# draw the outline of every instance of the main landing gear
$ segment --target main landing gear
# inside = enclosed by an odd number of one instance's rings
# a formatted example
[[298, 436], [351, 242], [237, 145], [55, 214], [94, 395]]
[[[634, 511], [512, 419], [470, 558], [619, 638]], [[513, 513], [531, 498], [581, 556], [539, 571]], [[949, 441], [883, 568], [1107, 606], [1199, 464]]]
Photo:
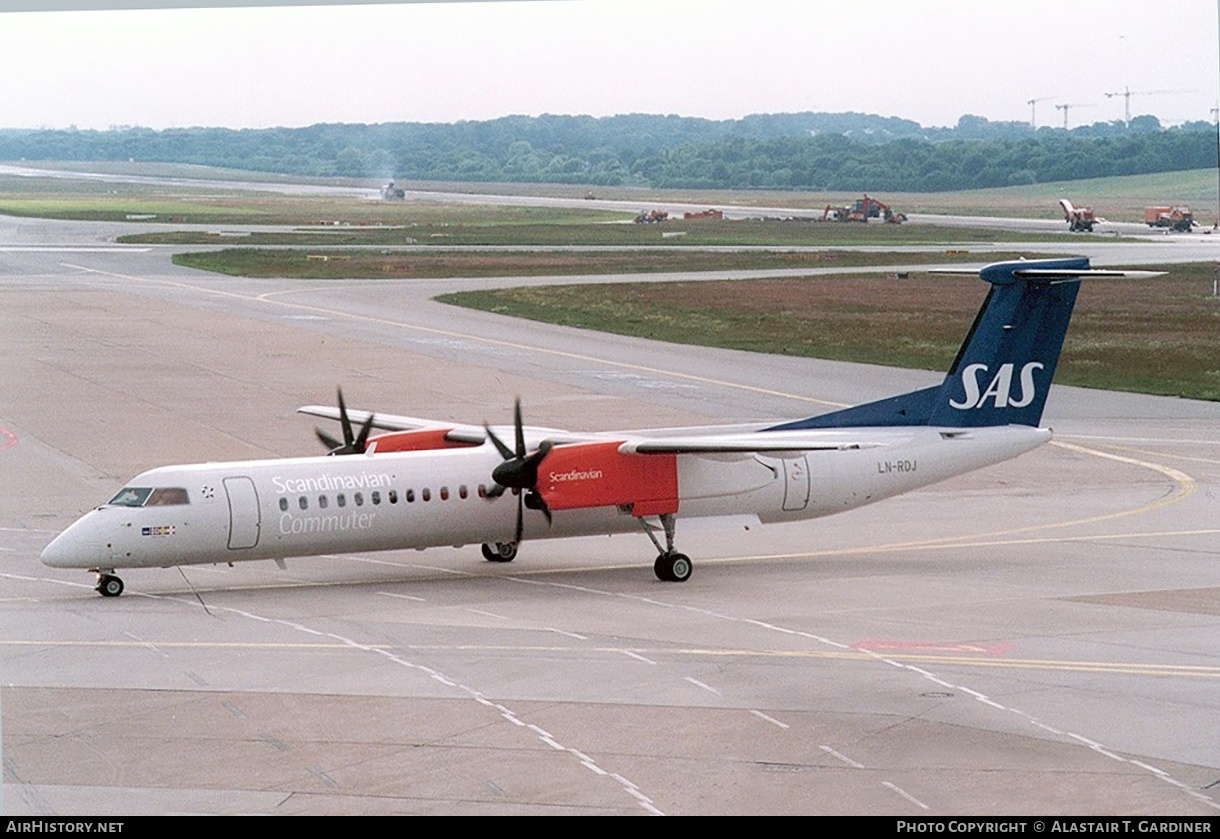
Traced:
[[654, 573], [659, 580], [669, 582], [684, 582], [689, 579], [694, 568], [689, 557], [676, 551], [674, 547], [675, 518], [673, 514], [660, 514], [660, 518], [666, 538], [666, 545], [663, 549], [654, 532], [655, 527], [651, 526], [641, 516], [640, 521], [646, 533], [660, 552], [654, 563]]
[[656, 559], [654, 563], [654, 573], [659, 580], [670, 582], [684, 582], [689, 579], [692, 572], [692, 563], [688, 556], [680, 553], [675, 553], [662, 552]]
[[491, 562], [505, 563], [511, 562], [516, 558], [518, 551], [518, 543], [514, 542], [498, 542], [493, 544], [489, 543], [484, 543], [481, 547], [482, 553], [485, 559]]
[[95, 590], [104, 597], [116, 597], [122, 594], [124, 587], [123, 581], [113, 573], [113, 569], [102, 569], [97, 572], [97, 583]]

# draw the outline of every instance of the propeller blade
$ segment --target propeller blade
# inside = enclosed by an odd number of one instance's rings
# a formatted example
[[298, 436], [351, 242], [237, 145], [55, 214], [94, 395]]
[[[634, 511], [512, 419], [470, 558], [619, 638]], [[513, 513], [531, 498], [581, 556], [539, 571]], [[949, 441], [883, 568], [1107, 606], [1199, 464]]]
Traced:
[[532, 509], [542, 512], [548, 523], [548, 527], [553, 526], [553, 516], [543, 496], [536, 490], [532, 490], [525, 496], [525, 506]]
[[337, 395], [340, 418], [344, 442], [344, 446], [349, 448], [353, 447], [354, 441], [354, 437], [351, 423], [346, 408], [341, 388], [337, 388]]
[[514, 403], [514, 436], [515, 450], [511, 449], [484, 423], [486, 434], [504, 460], [493, 469], [492, 476], [494, 484], [486, 493], [487, 498], [497, 498], [510, 488], [518, 497], [515, 542], [520, 543], [524, 532], [524, 509], [528, 507], [542, 512], [548, 523], [548, 527], [553, 526], [553, 516], [543, 497], [536, 489], [540, 466], [555, 444], [545, 439], [534, 452], [527, 451], [521, 403], [519, 396]]
[[316, 427], [315, 432], [318, 438], [326, 448], [332, 451], [343, 448], [343, 444], [338, 440]]
[[511, 460], [514, 456], [514, 452], [508, 448], [490, 428], [485, 422], [484, 425], [485, 430], [489, 438], [502, 456], [507, 460]]
[[525, 446], [522, 415], [520, 398], [518, 396], [515, 401], [514, 416], [514, 420], [516, 439], [516, 457], [523, 460], [527, 454]]
[[318, 438], [327, 448], [330, 455], [344, 455], [366, 453], [368, 440], [374, 423], [374, 415], [370, 414], [361, 427], [358, 436], [355, 432], [349, 415], [341, 388], [337, 388], [337, 399], [342, 435], [341, 441], [315, 427], [315, 432]]
[[366, 452], [368, 439], [375, 417], [371, 412], [362, 427], [360, 432], [354, 444], [354, 449], [356, 453], [362, 454]]

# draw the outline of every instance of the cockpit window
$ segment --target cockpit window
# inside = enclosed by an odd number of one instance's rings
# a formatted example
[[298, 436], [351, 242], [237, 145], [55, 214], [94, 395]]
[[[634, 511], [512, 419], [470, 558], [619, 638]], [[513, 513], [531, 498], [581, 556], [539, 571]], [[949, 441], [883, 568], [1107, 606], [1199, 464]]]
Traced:
[[151, 495], [146, 502], [144, 506], [160, 506], [183, 505], [189, 504], [189, 500], [187, 492], [184, 488], [171, 488], [165, 487], [154, 489]]
[[132, 487], [125, 487], [108, 503], [112, 505], [132, 507], [142, 507], [152, 492], [152, 488]]
[[190, 503], [187, 491], [183, 488], [164, 487], [160, 488], [136, 487], [126, 487], [117, 494], [109, 503], [110, 505], [131, 507], [184, 505]]

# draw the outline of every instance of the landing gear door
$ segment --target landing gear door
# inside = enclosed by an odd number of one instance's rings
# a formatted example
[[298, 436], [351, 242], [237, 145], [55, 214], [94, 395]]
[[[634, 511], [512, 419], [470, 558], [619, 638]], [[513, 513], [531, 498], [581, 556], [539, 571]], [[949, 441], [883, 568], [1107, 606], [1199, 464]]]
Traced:
[[783, 509], [789, 511], [796, 511], [806, 509], [810, 496], [810, 477], [806, 455], [803, 454], [796, 458], [782, 458], [785, 478]]
[[261, 525], [261, 519], [256, 488], [252, 480], [247, 477], [232, 477], [222, 480], [227, 494], [230, 516], [230, 530], [228, 544], [228, 549], [237, 550], [253, 548], [258, 544]]

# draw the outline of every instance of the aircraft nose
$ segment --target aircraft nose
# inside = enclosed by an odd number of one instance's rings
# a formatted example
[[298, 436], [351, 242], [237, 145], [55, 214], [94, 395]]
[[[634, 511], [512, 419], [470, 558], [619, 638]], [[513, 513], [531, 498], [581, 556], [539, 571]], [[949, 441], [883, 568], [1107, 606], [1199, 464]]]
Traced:
[[62, 532], [45, 547], [41, 554], [41, 561], [47, 566], [61, 568], [93, 567], [98, 561], [97, 550], [89, 550], [93, 540], [86, 538], [86, 531], [92, 531], [86, 515]]

